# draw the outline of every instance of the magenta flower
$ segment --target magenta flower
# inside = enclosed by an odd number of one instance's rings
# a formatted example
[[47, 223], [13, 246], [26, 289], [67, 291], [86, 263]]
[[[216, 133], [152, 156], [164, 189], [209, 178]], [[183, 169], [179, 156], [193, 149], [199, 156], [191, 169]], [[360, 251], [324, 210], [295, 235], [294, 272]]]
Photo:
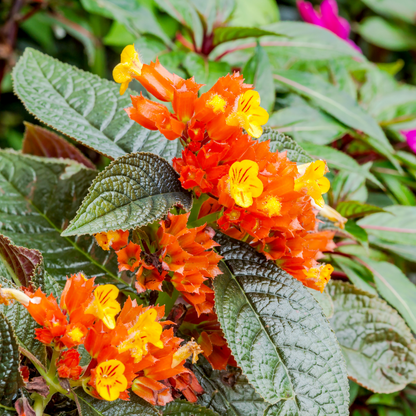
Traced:
[[404, 131], [401, 131], [401, 132], [405, 137], [409, 146], [412, 151], [416, 154], [416, 129], [412, 130]]
[[350, 29], [350, 25], [348, 21], [338, 15], [338, 8], [336, 0], [324, 0], [320, 7], [320, 12], [315, 11], [311, 3], [302, 0], [298, 0], [297, 5], [300, 15], [305, 22], [320, 26], [329, 30], [348, 43], [355, 49], [361, 52], [361, 50], [353, 41], [349, 39]]

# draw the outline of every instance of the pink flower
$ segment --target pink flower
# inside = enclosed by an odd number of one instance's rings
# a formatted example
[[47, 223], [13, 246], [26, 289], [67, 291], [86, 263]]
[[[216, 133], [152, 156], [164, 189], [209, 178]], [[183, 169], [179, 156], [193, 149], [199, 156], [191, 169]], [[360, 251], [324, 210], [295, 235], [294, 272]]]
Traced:
[[311, 3], [302, 0], [298, 0], [297, 5], [300, 15], [304, 21], [327, 29], [348, 43], [354, 48], [360, 52], [361, 50], [353, 41], [349, 39], [350, 29], [350, 25], [347, 20], [338, 15], [338, 8], [336, 0], [324, 0], [320, 7], [320, 12], [315, 11]]
[[415, 153], [416, 153], [416, 129], [412, 129], [414, 130], [402, 131], [400, 133], [404, 135], [411, 150]]

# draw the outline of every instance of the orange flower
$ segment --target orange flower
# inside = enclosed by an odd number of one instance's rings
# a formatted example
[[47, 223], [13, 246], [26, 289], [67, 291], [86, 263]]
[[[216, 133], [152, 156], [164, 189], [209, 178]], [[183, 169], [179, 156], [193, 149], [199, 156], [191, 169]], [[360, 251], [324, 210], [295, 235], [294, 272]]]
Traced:
[[102, 232], [94, 235], [98, 244], [102, 249], [107, 250], [111, 247], [115, 250], [119, 250], [128, 244], [129, 231], [117, 230], [119, 231], [114, 231]]
[[66, 328], [65, 333], [59, 341], [64, 344], [67, 348], [71, 348], [75, 346], [80, 345], [83, 343], [88, 332], [88, 329], [83, 325], [79, 323], [70, 323]]
[[195, 102], [198, 97], [198, 90], [201, 88], [202, 84], [195, 83], [193, 76], [191, 79], [185, 80], [181, 80], [175, 85], [173, 101], [172, 103], [173, 109], [177, 118], [184, 123], [188, 122], [192, 117], [194, 113]]
[[133, 271], [139, 267], [141, 263], [140, 255], [141, 251], [140, 245], [131, 242], [124, 248], [116, 252], [118, 260], [118, 265], [119, 271], [128, 270]]
[[333, 266], [327, 264], [323, 264], [318, 266], [310, 268], [309, 270], [303, 270], [306, 277], [304, 283], [305, 285], [321, 292], [324, 290], [326, 285], [331, 278], [331, 274], [334, 270]]
[[80, 361], [80, 355], [78, 351], [74, 349], [69, 349], [69, 350], [62, 352], [59, 359], [56, 364], [59, 377], [64, 378], [69, 378], [73, 380], [78, 380], [83, 370], [79, 365]]
[[173, 396], [172, 396], [170, 387], [166, 385], [161, 382], [151, 379], [147, 377], [137, 377], [134, 381], [132, 387], [132, 391], [137, 395], [153, 405], [165, 406], [169, 402], [173, 401]]

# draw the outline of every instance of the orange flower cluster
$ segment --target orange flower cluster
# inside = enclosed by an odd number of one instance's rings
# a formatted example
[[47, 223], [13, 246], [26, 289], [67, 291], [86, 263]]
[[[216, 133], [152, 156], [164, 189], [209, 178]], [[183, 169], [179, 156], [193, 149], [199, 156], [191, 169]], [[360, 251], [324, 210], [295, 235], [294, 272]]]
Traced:
[[[205, 282], [221, 273], [218, 267], [218, 263], [221, 258], [213, 249], [217, 244], [213, 241], [214, 230], [204, 225], [194, 228], [187, 228], [189, 214], [177, 215], [168, 214], [167, 219], [160, 222], [160, 226], [150, 248], [143, 240], [143, 248], [138, 244], [130, 242], [123, 248], [117, 252], [120, 271], [128, 270], [136, 273], [136, 288], [139, 294], [148, 289], [162, 291], [163, 280], [171, 283], [181, 293], [184, 299], [195, 307], [199, 314], [212, 312], [214, 304], [214, 292]], [[97, 240], [99, 244], [105, 233], [101, 233]], [[123, 241], [127, 244], [127, 240]]]
[[307, 286], [322, 291], [330, 277], [332, 266], [322, 267], [317, 263], [323, 252], [332, 249], [333, 232], [318, 232], [317, 209], [325, 207], [322, 195], [329, 190], [330, 183], [324, 176], [328, 169], [322, 160], [299, 166], [287, 159], [286, 153], [271, 152], [269, 142], [259, 142], [252, 137], [259, 138], [263, 131], [261, 126], [267, 122], [268, 114], [260, 105], [260, 95], [245, 83], [242, 76], [237, 73], [220, 78], [210, 90], [198, 96], [200, 86], [193, 78], [186, 80], [168, 72], [158, 61], [149, 65], [141, 63], [132, 45], [123, 50], [122, 61], [114, 70], [114, 79], [123, 84], [135, 78], [153, 95], [160, 100], [172, 102], [173, 114], [163, 105], [142, 97], [132, 97], [133, 107], [126, 110], [129, 117], [148, 129], [158, 130], [170, 140], [179, 138], [185, 147], [181, 158], [173, 159], [173, 166], [180, 175], [180, 181], [185, 189], [193, 190], [197, 197], [207, 193], [211, 198], [202, 206], [201, 212], [218, 212], [218, 226], [229, 235], [247, 242]]
[[[81, 379], [83, 385], [89, 384], [89, 393], [96, 397], [110, 401], [120, 398], [128, 401], [129, 395], [128, 390], [131, 386], [133, 392], [154, 405], [165, 405], [181, 392], [189, 401], [196, 401], [196, 395], [202, 393], [202, 389], [193, 373], [184, 366], [186, 359], [192, 355], [194, 363], [202, 349], [193, 340], [182, 346], [183, 340], [174, 336], [173, 329], [162, 329], [166, 325], [175, 325], [171, 321], [160, 322], [164, 315], [164, 305], [144, 308], [128, 298], [123, 307], [116, 300], [119, 293], [118, 289], [112, 285], [94, 286], [94, 279], [86, 279], [82, 273], [78, 273], [67, 280], [59, 305], [53, 295], [47, 296], [39, 289], [34, 293], [29, 291], [25, 293], [15, 290], [5, 295], [22, 303], [36, 321], [42, 328], [36, 329], [36, 338], [45, 344], [53, 346], [60, 354], [55, 364], [59, 377], [74, 380]], [[79, 366], [80, 356], [76, 347], [83, 344], [92, 359], [86, 369]]]

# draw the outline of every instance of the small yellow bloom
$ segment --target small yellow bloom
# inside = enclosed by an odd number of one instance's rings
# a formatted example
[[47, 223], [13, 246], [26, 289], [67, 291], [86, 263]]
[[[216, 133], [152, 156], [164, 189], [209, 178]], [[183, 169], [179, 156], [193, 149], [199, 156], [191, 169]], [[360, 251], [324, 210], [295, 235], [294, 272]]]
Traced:
[[77, 327], [74, 328], [66, 334], [75, 342], [73, 343], [80, 343], [80, 340], [84, 337], [84, 333]]
[[37, 304], [40, 302], [40, 298], [36, 297], [32, 299], [28, 296], [22, 292], [16, 289], [2, 288], [0, 284], [0, 304], [8, 305], [16, 300], [24, 306], [28, 306], [30, 302], [31, 303]]
[[308, 280], [312, 280], [322, 293], [331, 276], [331, 275], [334, 270], [333, 266], [329, 264], [322, 264], [322, 265], [310, 268], [309, 270], [305, 270], [303, 271], [305, 275]]
[[326, 203], [323, 208], [319, 210], [319, 214], [324, 217], [333, 222], [334, 222], [334, 225], [342, 229], [346, 228], [345, 227], [345, 223], [347, 222], [347, 218], [345, 218], [334, 209], [328, 205]]
[[222, 113], [224, 112], [227, 105], [227, 103], [225, 99], [216, 93], [215, 95], [211, 96], [213, 97], [207, 102], [207, 106], [211, 108], [215, 114]]
[[134, 45], [127, 45], [123, 50], [121, 54], [121, 61], [113, 70], [113, 77], [116, 82], [121, 84], [120, 89], [120, 95], [123, 95], [127, 88], [129, 84], [135, 76], [141, 76], [141, 70], [143, 65], [140, 60], [139, 56], [134, 47]]
[[114, 359], [99, 364], [96, 369], [96, 389], [99, 395], [104, 399], [108, 401], [113, 401], [119, 398], [121, 392], [125, 391], [127, 388], [127, 380], [124, 375], [125, 367], [123, 363]]
[[198, 360], [198, 355], [204, 352], [203, 351], [199, 344], [192, 340], [179, 348], [173, 355], [172, 364], [172, 368], [174, 368], [178, 365], [184, 360], [185, 360], [192, 355], [192, 363], [195, 364]]
[[330, 188], [330, 183], [328, 179], [324, 177], [325, 174], [328, 170], [325, 162], [319, 160], [314, 162], [298, 166], [298, 170], [300, 175], [295, 181], [295, 191], [299, 191], [304, 188], [306, 188], [308, 193], [319, 207], [323, 207], [325, 203], [322, 194], [325, 194]]
[[229, 115], [226, 120], [226, 124], [232, 126], [239, 126], [245, 129], [249, 135], [255, 138], [259, 138], [263, 132], [262, 125], [266, 124], [269, 118], [267, 111], [260, 106], [260, 96], [258, 92], [250, 89], [240, 96], [237, 110]]
[[279, 216], [281, 215], [281, 211], [282, 205], [278, 198], [273, 196], [268, 196], [261, 204], [261, 205], [260, 209], [266, 213], [270, 218], [275, 216]]
[[256, 162], [249, 160], [245, 160], [240, 162], [236, 162], [230, 167], [229, 174], [229, 178], [228, 182], [230, 187], [230, 193], [236, 204], [244, 208], [250, 207], [253, 203], [253, 197], [259, 197], [263, 191], [263, 184], [258, 177], [259, 167]]
[[163, 330], [162, 325], [156, 321], [157, 315], [157, 311], [154, 309], [149, 309], [140, 315], [137, 321], [128, 331], [128, 338], [121, 343], [117, 347], [119, 354], [129, 350], [136, 363], [138, 363], [147, 352], [147, 344], [150, 343], [159, 348], [163, 348], [163, 343], [160, 338]]
[[119, 294], [119, 290], [116, 286], [108, 284], [97, 287], [94, 292], [94, 299], [85, 311], [85, 314], [90, 314], [95, 316], [99, 319], [110, 329], [115, 329], [115, 316], [120, 312], [121, 308], [119, 302], [116, 300]]

